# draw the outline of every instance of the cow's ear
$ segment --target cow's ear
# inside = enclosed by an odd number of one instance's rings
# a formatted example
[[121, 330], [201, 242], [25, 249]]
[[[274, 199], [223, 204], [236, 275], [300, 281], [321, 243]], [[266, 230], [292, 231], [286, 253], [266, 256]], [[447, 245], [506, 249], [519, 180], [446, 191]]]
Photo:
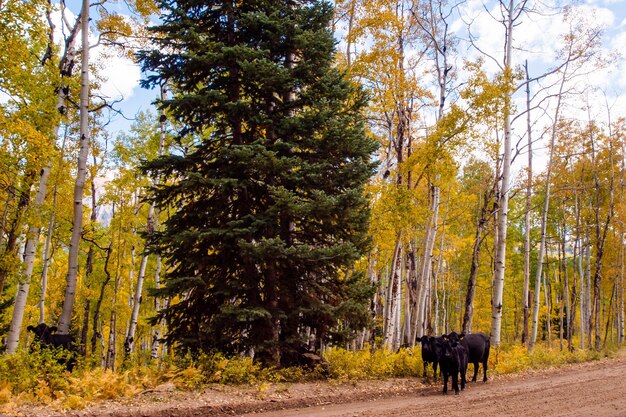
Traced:
[[27, 326], [27, 331], [35, 332], [33, 331], [35, 331], [35, 327], [31, 325]]
[[442, 334], [442, 339], [445, 341], [449, 340], [448, 339], [448, 335], [444, 334], [443, 336]]
[[48, 327], [49, 332], [56, 332], [58, 330], [57, 326], [50, 326], [52, 327]]
[[464, 332], [463, 334], [462, 332], [459, 336], [459, 339], [462, 340], [465, 336]]

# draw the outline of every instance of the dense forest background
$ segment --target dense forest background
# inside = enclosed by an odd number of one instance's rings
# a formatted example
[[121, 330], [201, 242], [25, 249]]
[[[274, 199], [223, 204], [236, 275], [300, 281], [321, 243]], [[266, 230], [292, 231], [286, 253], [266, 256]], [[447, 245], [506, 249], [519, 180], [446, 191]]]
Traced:
[[[120, 3], [86, 1], [72, 13], [65, 2], [0, 1], [0, 117], [0, 325], [8, 353], [29, 346], [32, 339], [25, 326], [46, 322], [80, 339], [84, 354], [102, 367], [114, 369], [131, 353], [148, 360], [182, 349], [254, 354], [266, 363], [292, 364], [301, 348], [318, 352], [333, 344], [356, 350], [369, 346], [395, 348], [414, 344], [417, 336], [455, 331], [489, 333], [493, 345], [542, 343], [562, 349], [594, 349], [624, 341], [624, 117], [619, 108], [620, 96], [596, 84], [621, 68], [619, 56], [604, 46], [602, 36], [610, 22], [590, 6], [509, 0], [477, 5], [471, 2], [342, 0], [331, 5], [315, 1], [178, 2], [145, 0]], [[137, 60], [144, 68], [144, 84], [160, 94], [154, 110], [138, 113], [127, 130], [111, 134], [121, 104], [100, 93], [112, 69], [106, 63], [115, 55]]]

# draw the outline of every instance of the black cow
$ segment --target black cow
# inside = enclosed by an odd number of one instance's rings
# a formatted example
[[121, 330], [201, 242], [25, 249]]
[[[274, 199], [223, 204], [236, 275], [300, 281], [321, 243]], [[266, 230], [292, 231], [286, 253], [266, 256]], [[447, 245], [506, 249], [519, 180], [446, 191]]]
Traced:
[[462, 332], [459, 336], [455, 332], [451, 332], [449, 336], [462, 344], [468, 352], [468, 361], [474, 365], [474, 374], [471, 382], [476, 382], [477, 378], [479, 363], [482, 363], [484, 376], [482, 381], [486, 383], [488, 379], [487, 377], [488, 361], [490, 349], [490, 338], [483, 333], [475, 333], [466, 335]]
[[440, 346], [437, 342], [441, 342], [442, 338], [440, 337], [427, 336], [423, 336], [417, 339], [421, 344], [421, 352], [423, 363], [423, 377], [427, 379], [427, 367], [429, 363], [433, 363], [433, 369], [434, 379], [437, 379], [437, 371], [439, 360]]
[[444, 377], [443, 394], [447, 394], [448, 377], [452, 377], [452, 387], [457, 395], [459, 394], [459, 386], [458, 382], [460, 373], [461, 386], [461, 390], [465, 389], [466, 379], [466, 373], [468, 362], [468, 354], [466, 348], [454, 338], [450, 338], [449, 335], [444, 335], [436, 342], [440, 350], [439, 359], [439, 364]]
[[56, 333], [58, 327], [54, 326], [49, 326], [44, 323], [41, 323], [36, 326], [29, 325], [27, 328], [28, 331], [32, 331], [35, 335], [34, 342], [38, 342], [42, 348], [49, 348], [66, 351], [62, 358], [59, 358], [59, 363], [64, 363], [67, 370], [71, 372], [75, 365], [77, 352], [78, 352], [74, 337], [70, 335]]

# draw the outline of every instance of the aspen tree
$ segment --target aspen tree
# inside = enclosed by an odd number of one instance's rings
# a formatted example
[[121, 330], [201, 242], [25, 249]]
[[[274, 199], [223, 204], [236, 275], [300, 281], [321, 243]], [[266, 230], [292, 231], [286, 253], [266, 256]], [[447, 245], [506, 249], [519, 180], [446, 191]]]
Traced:
[[83, 219], [83, 193], [87, 170], [87, 162], [89, 147], [89, 128], [88, 124], [89, 110], [89, 13], [90, 4], [88, 0], [83, 0], [81, 11], [81, 73], [79, 150], [77, 176], [74, 191], [74, 213], [71, 240], [69, 246], [68, 272], [66, 277], [67, 283], [62, 311], [58, 321], [58, 330], [60, 334], [67, 334], [70, 327], [76, 291], [78, 268], [78, 258]]

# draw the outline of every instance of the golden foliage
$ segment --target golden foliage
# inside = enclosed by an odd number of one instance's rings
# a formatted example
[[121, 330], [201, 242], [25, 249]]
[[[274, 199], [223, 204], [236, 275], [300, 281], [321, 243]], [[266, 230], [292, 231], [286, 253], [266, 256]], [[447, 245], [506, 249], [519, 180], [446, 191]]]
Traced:
[[326, 351], [324, 356], [328, 362], [327, 371], [329, 378], [342, 381], [351, 380], [376, 379], [417, 376], [418, 372], [421, 372], [421, 352], [419, 347], [408, 349], [401, 348], [397, 353], [384, 349], [373, 350], [366, 346], [362, 351], [349, 351], [342, 348], [331, 348]]

